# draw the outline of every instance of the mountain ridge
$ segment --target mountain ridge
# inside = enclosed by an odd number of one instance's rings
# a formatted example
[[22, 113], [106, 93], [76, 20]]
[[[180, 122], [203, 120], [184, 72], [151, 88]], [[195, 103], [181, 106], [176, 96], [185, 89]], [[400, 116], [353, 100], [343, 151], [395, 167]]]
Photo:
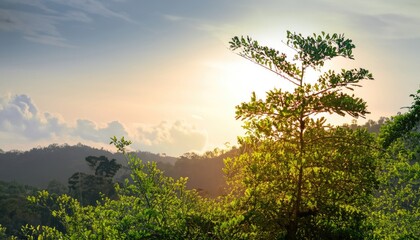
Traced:
[[[82, 172], [88, 174], [94, 174], [84, 159], [89, 156], [104, 156], [110, 159], [116, 159], [118, 163], [127, 166], [127, 161], [121, 153], [113, 153], [107, 150], [94, 148], [83, 144], [71, 145], [66, 144], [60, 145], [56, 144], [52, 144], [46, 147], [41, 147], [33, 148], [27, 151], [0, 151], [0, 181], [13, 182], [36, 187], [40, 189], [46, 189], [51, 182], [60, 183], [67, 188], [69, 179], [75, 172]], [[195, 153], [186, 153], [178, 158], [149, 152], [132, 152], [143, 161], [155, 161], [164, 174], [176, 179], [180, 177], [188, 177], [187, 187], [190, 189], [196, 189], [203, 194], [210, 196], [216, 196], [223, 194], [226, 184], [223, 175], [223, 159], [232, 155], [235, 151], [233, 149], [229, 151], [224, 151], [217, 153], [210, 151], [202, 156]], [[127, 168], [122, 168], [115, 177], [116, 181], [121, 181], [128, 176]]]
[[[56, 180], [64, 184], [66, 184], [69, 177], [76, 172], [82, 172], [89, 173], [91, 171], [86, 163], [85, 158], [89, 156], [104, 156], [110, 159], [115, 159], [123, 165], [127, 165], [126, 161], [121, 153], [113, 153], [107, 150], [94, 148], [83, 144], [71, 145], [65, 144], [61, 145], [55, 144], [48, 145], [50, 146], [33, 148], [27, 151], [0, 151], [0, 180], [5, 181], [13, 181], [41, 188], [45, 188], [50, 180]], [[172, 165], [176, 163], [177, 158], [168, 156], [164, 156], [148, 152], [143, 152], [139, 151], [134, 153], [144, 161], [154, 161]]]

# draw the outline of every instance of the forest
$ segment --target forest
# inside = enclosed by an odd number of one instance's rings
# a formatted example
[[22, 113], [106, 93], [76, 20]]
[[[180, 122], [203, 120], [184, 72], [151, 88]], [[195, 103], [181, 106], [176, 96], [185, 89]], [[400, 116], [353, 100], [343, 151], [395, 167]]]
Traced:
[[[411, 106], [402, 106], [404, 113], [359, 125], [355, 122], [338, 126], [332, 125], [328, 120], [332, 115], [349, 116], [355, 119], [365, 118], [369, 112], [366, 102], [352, 93], [366, 81], [374, 80], [373, 74], [364, 68], [346, 69], [339, 71], [324, 69], [325, 62], [341, 58], [353, 59], [354, 43], [342, 34], [321, 33], [306, 36], [288, 31], [286, 43], [296, 54], [289, 56], [262, 44], [248, 36], [236, 36], [229, 42], [231, 51], [277, 75], [280, 80], [294, 85], [293, 91], [278, 89], [269, 90], [263, 100], [252, 94], [249, 102], [240, 103], [236, 108], [236, 119], [242, 121], [246, 134], [238, 137], [238, 146], [216, 149], [203, 154], [187, 153], [178, 158], [128, 151], [131, 141], [123, 137], [111, 136], [110, 141], [118, 153], [112, 154], [98, 150], [82, 153], [71, 159], [83, 160], [68, 167], [52, 181], [40, 180], [36, 187], [29, 185], [30, 171], [22, 175], [19, 183], [4, 179], [0, 183], [0, 239], [288, 239], [420, 239], [420, 89], [411, 95]], [[2, 171], [15, 164], [22, 166], [29, 163], [17, 158], [27, 153], [11, 152], [0, 152]], [[76, 146], [52, 146], [45, 149], [33, 149], [33, 153], [64, 151], [76, 152]], [[304, 72], [310, 69], [322, 72], [320, 78], [308, 81]], [[5, 162], [7, 158], [16, 160]]]

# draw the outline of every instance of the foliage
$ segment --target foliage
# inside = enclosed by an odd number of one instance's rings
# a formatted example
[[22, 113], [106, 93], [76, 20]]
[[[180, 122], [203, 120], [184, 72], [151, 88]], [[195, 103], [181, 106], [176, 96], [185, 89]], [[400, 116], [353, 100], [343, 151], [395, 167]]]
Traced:
[[[46, 216], [44, 209], [40, 208], [33, 208], [26, 200], [27, 195], [35, 194], [38, 189], [32, 187], [19, 184], [15, 182], [0, 182], [0, 224], [3, 228], [4, 235], [9, 236], [14, 235], [21, 238], [20, 229], [23, 225], [28, 223], [35, 224], [51, 224], [50, 218]], [[1, 240], [5, 238], [0, 237]]]
[[110, 144], [112, 144], [116, 147], [118, 151], [123, 153], [124, 155], [126, 152], [126, 147], [130, 145], [132, 142], [129, 140], [125, 140], [124, 137], [122, 137], [119, 139], [115, 136], [114, 135], [111, 139]]
[[57, 180], [51, 180], [48, 184], [46, 190], [50, 193], [51, 193], [55, 194], [60, 195], [64, 194], [68, 192], [68, 188], [62, 183]]
[[379, 141], [385, 149], [379, 154], [380, 164], [377, 173], [380, 183], [374, 202], [374, 206], [371, 217], [372, 223], [375, 227], [375, 236], [380, 239], [418, 239], [420, 235], [420, 136], [420, 132], [418, 127], [420, 122], [419, 112], [420, 106], [419, 90], [416, 96], [412, 95], [415, 100], [407, 113], [394, 117], [385, 125], [381, 129], [379, 136]]
[[420, 115], [420, 88], [416, 95], [412, 94], [410, 96], [414, 98], [412, 105], [408, 108], [409, 110], [407, 113], [398, 115], [392, 118], [391, 123], [386, 125], [381, 131], [380, 136], [380, 141], [381, 145], [385, 148], [392, 144], [396, 140], [401, 137], [402, 137], [414, 129], [419, 129]]
[[6, 228], [4, 227], [2, 227], [1, 223], [0, 226], [0, 237], [1, 239], [5, 239], [6, 237]]
[[293, 92], [276, 89], [268, 91], [265, 100], [258, 99], [253, 92], [250, 102], [237, 106], [236, 117], [244, 121], [244, 127], [247, 131], [247, 136], [239, 139], [244, 153], [239, 157], [227, 159], [225, 170], [235, 198], [234, 204], [243, 217], [239, 224], [243, 232], [254, 233], [262, 239], [328, 238], [333, 239], [359, 238], [363, 232], [366, 207], [370, 205], [372, 191], [375, 184], [374, 170], [375, 166], [371, 144], [374, 139], [365, 131], [333, 126], [326, 123], [326, 118], [316, 116], [323, 113], [363, 117], [367, 113], [366, 102], [346, 92], [358, 86], [361, 81], [373, 79], [371, 74], [365, 69], [342, 70], [338, 73], [331, 70], [325, 72], [312, 84], [304, 81], [305, 72], [309, 67], [319, 71], [326, 61], [338, 56], [353, 59], [352, 50], [355, 46], [341, 34], [324, 34], [304, 37], [300, 34], [287, 32], [287, 44], [297, 52], [292, 61], [288, 60], [286, 55], [274, 49], [263, 46], [249, 37], [233, 37], [230, 47], [234, 51], [239, 50], [239, 55], [281, 76], [296, 86]]
[[131, 171], [131, 181], [127, 180], [123, 186], [116, 185], [117, 199], [104, 198], [95, 206], [90, 205], [86, 206], [81, 205], [79, 201], [66, 195], [62, 195], [55, 199], [46, 191], [40, 191], [37, 196], [30, 197], [29, 201], [43, 206], [49, 201], [55, 201], [58, 207], [52, 210], [52, 215], [58, 218], [64, 224], [65, 232], [46, 226], [26, 226], [23, 230], [29, 238], [41, 237], [47, 239], [196, 239], [201, 230], [196, 224], [190, 224], [192, 219], [199, 218], [196, 212], [198, 201], [198, 197], [195, 191], [186, 190], [185, 185], [187, 180], [183, 177], [177, 180], [164, 176], [162, 171], [157, 168], [154, 162], [144, 163], [136, 157], [127, 154]]
[[122, 165], [117, 163], [115, 159], [110, 160], [104, 156], [97, 157], [93, 156], [89, 156], [85, 159], [89, 166], [94, 173], [95, 174], [87, 174], [79, 172], [74, 173], [68, 180], [69, 186], [69, 194], [74, 197], [78, 199], [83, 205], [94, 205], [97, 201], [101, 199], [101, 194], [105, 194], [105, 196], [109, 197], [113, 197], [115, 193], [113, 184], [112, 179], [115, 175]]
[[8, 236], [8, 234], [6, 234], [6, 227], [3, 227], [0, 223], [0, 239], [9, 240], [14, 240], [18, 239], [14, 236]]

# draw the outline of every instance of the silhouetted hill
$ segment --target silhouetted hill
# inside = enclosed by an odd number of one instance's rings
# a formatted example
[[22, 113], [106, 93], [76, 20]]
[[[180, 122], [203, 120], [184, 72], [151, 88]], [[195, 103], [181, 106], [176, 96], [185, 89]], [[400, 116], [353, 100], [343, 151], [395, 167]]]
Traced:
[[[67, 186], [67, 180], [74, 172], [82, 172], [89, 173], [90, 170], [85, 160], [86, 156], [105, 156], [110, 159], [115, 159], [121, 164], [126, 165], [126, 161], [120, 153], [114, 153], [101, 149], [94, 148], [80, 144], [74, 146], [53, 144], [43, 148], [34, 148], [28, 151], [22, 152], [18, 151], [0, 152], [0, 180], [5, 181], [13, 181], [41, 188], [46, 188], [48, 184], [51, 180], [57, 180]], [[176, 162], [176, 158], [167, 156], [163, 156], [147, 152], [138, 152], [137, 154], [143, 161], [156, 161], [171, 165]]]

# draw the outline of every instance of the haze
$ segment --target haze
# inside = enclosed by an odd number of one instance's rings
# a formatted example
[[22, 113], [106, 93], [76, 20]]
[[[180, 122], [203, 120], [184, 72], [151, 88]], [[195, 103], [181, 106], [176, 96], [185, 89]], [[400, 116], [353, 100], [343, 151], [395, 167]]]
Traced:
[[[420, 81], [418, 77], [420, 46], [420, 2], [416, 0], [388, 1], [334, 1], [330, 0], [302, 1], [201, 1], [71, 0], [2, 0], [0, 4], [0, 148], [4, 150], [24, 150], [53, 143], [82, 143], [93, 146], [109, 148], [109, 137], [124, 136], [133, 141], [133, 149], [177, 156], [189, 151], [205, 151], [229, 142], [235, 144], [237, 135], [243, 135], [240, 122], [235, 120], [235, 106], [248, 99], [253, 90], [262, 98], [265, 92], [273, 87], [292, 88], [287, 82], [228, 51], [228, 42], [235, 35], [249, 35], [263, 44], [285, 51], [290, 51], [283, 42], [288, 30], [306, 35], [316, 32], [343, 33], [356, 44], [355, 61], [331, 62], [327, 67], [337, 68], [362, 67], [372, 72], [376, 80], [366, 83], [354, 93], [366, 100], [372, 113], [368, 118], [376, 120], [381, 116], [393, 116], [411, 103], [409, 95], [418, 89]], [[350, 120], [335, 118], [335, 123], [339, 124]]]

